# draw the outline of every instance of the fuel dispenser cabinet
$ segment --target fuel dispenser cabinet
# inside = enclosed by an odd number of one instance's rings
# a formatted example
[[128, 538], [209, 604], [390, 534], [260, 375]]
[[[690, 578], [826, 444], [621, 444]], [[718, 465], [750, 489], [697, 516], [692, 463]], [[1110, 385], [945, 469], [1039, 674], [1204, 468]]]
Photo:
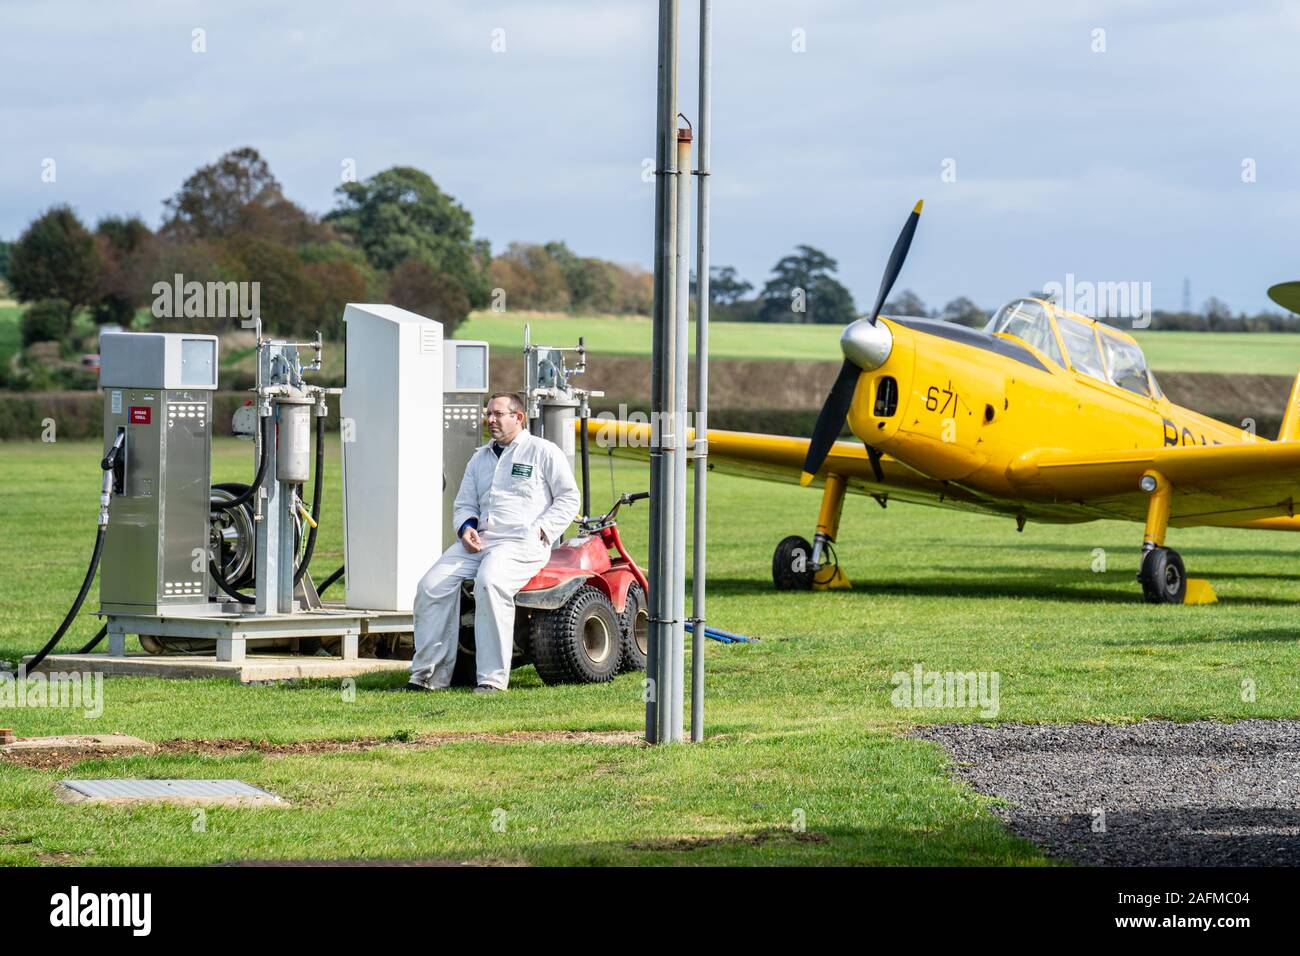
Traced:
[[104, 391], [104, 446], [106, 451], [123, 431], [127, 438], [114, 468], [112, 496], [100, 575], [101, 610], [122, 614], [203, 613], [209, 605], [208, 556], [213, 396], [216, 386], [218, 345], [216, 336], [172, 333], [109, 333], [101, 337], [101, 385]]

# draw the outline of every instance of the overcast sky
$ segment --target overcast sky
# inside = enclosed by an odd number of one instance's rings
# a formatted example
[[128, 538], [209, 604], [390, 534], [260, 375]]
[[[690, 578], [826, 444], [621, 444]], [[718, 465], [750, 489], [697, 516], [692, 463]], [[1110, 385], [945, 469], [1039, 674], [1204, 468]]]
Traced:
[[[988, 308], [1071, 273], [1083, 281], [1151, 281], [1156, 308], [1179, 308], [1187, 276], [1196, 307], [1213, 294], [1240, 311], [1264, 308], [1269, 284], [1300, 277], [1299, 2], [1281, 0], [1120, 2], [924, 0], [715, 0], [712, 256], [760, 286], [774, 261], [802, 242], [835, 256], [860, 309], [869, 309], [889, 249], [912, 203], [924, 196], [925, 213], [899, 288], [912, 288], [933, 308], [962, 293]], [[267, 158], [289, 197], [318, 214], [331, 209], [345, 159], [354, 159], [360, 178], [397, 164], [421, 167], [474, 215], [476, 232], [500, 251], [509, 241], [563, 239], [580, 254], [651, 265], [653, 186], [642, 181], [642, 161], [654, 152], [656, 0], [277, 2], [133, 2], [129, 0], [0, 0], [0, 237], [14, 239], [42, 209], [67, 201], [89, 222], [109, 213], [137, 213], [156, 226], [163, 202], [195, 168], [238, 146], [253, 145]], [[682, 111], [695, 118], [695, 1], [683, 2]], [[42, 162], [53, 158], [57, 180], [42, 183]], [[193, 53], [195, 29], [203, 29], [207, 52]], [[942, 181], [946, 160], [955, 161], [955, 182]], [[1242, 182], [1246, 160], [1253, 161], [1256, 182]]]

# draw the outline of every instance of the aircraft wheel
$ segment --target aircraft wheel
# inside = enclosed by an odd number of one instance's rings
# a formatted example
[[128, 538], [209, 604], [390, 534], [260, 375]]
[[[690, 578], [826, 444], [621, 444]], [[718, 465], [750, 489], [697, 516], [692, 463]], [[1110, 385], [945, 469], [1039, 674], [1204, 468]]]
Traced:
[[1166, 548], [1155, 548], [1144, 555], [1139, 576], [1146, 602], [1156, 604], [1184, 604], [1187, 585], [1186, 573], [1182, 559], [1176, 551]]
[[772, 566], [773, 583], [777, 590], [811, 590], [814, 573], [812, 567], [812, 548], [808, 541], [800, 536], [793, 535], [780, 540], [774, 552]]

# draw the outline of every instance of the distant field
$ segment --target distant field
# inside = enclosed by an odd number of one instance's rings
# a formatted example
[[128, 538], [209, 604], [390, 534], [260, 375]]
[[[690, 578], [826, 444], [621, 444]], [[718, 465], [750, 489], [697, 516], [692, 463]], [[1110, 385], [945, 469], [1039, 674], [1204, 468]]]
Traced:
[[1272, 374], [1293, 376], [1300, 371], [1300, 335], [1287, 333], [1216, 333], [1162, 331], [1135, 333], [1152, 368], [1157, 372], [1212, 372], [1230, 374]]
[[10, 300], [0, 300], [0, 363], [7, 363], [20, 346], [21, 338], [19, 323], [22, 308]]
[[[1137, 337], [1155, 371], [1204, 372], [1294, 375], [1300, 370], [1300, 334], [1260, 333], [1138, 332]], [[484, 339], [497, 349], [522, 349], [523, 324], [531, 324], [533, 341], [561, 345], [576, 344], [579, 335], [585, 335], [587, 345], [594, 353], [649, 355], [652, 325], [647, 317], [583, 317], [520, 313], [506, 315], [477, 312], [457, 332], [457, 338]], [[840, 327], [755, 323], [715, 322], [710, 324], [710, 354], [712, 358], [838, 360]]]
[[[585, 336], [587, 347], [596, 354], [649, 355], [653, 329], [647, 316], [575, 316], [523, 312], [504, 314], [476, 311], [457, 331], [456, 338], [486, 340], [497, 349], [522, 349], [524, 324], [531, 324], [533, 343], [568, 346], [576, 345], [579, 336]], [[710, 355], [715, 358], [837, 360], [840, 356], [838, 341], [841, 330], [837, 327], [786, 324], [710, 322]], [[691, 323], [691, 353], [694, 349], [695, 325]]]
[[[1300, 371], [1300, 334], [1270, 333], [1137, 332], [1137, 337], [1156, 372], [1206, 372], [1293, 375]], [[594, 354], [621, 355], [649, 355], [652, 328], [648, 317], [575, 316], [540, 313], [497, 314], [477, 311], [458, 329], [456, 338], [487, 340], [499, 354], [522, 349], [524, 323], [531, 324], [533, 342], [575, 346], [579, 336], [585, 336], [587, 346]], [[710, 355], [719, 359], [795, 359], [837, 361], [839, 327], [756, 323], [715, 322], [710, 324]], [[19, 320], [22, 308], [12, 301], [0, 300], [0, 362], [7, 362], [20, 346]], [[326, 372], [342, 372], [342, 349], [326, 349]], [[248, 364], [228, 355], [222, 366], [229, 368]], [[693, 353], [694, 327], [692, 323], [691, 338]]]

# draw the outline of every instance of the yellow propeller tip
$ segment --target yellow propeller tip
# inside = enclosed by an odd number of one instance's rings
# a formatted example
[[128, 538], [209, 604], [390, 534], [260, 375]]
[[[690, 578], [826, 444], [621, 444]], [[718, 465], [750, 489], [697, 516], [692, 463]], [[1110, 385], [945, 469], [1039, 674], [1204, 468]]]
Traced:
[[923, 200], [918, 200], [913, 210], [915, 214], [920, 214], [922, 210], [923, 204]]
[[802, 472], [800, 478], [800, 484], [804, 487], [808, 486], [814, 479], [814, 474], [806, 472]]

